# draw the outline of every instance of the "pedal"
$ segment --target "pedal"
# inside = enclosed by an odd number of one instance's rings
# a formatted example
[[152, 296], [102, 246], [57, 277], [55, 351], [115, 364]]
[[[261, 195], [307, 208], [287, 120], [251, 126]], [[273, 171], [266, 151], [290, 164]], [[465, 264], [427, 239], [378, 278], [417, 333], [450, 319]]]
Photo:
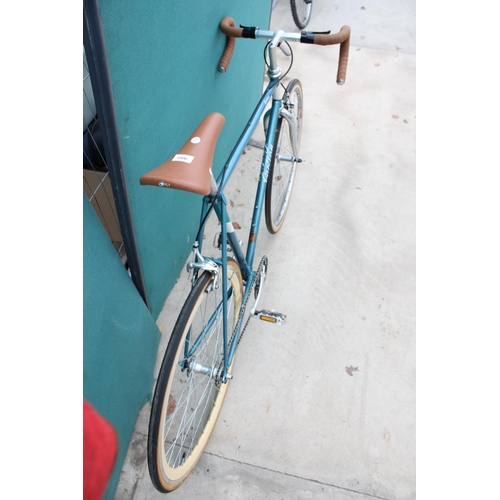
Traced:
[[280, 325], [284, 324], [286, 319], [286, 315], [280, 313], [273, 310], [269, 311], [270, 310], [263, 310], [259, 311], [255, 311], [253, 314], [261, 320], [272, 323]]

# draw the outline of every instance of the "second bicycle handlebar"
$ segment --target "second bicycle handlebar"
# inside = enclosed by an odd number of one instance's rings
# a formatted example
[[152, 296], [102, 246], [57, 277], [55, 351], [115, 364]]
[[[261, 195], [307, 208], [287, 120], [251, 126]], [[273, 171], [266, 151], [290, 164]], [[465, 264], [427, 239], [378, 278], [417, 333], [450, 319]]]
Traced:
[[[326, 33], [317, 33], [303, 30], [300, 34], [284, 33], [282, 39], [320, 45], [331, 45], [340, 44], [339, 62], [337, 76], [337, 82], [340, 86], [345, 82], [349, 50], [350, 36], [350, 27], [346, 25], [341, 28], [339, 32], [334, 34]], [[233, 18], [227, 16], [222, 19], [220, 23], [220, 29], [227, 37], [226, 46], [219, 64], [219, 71], [224, 73], [227, 69], [234, 51], [235, 43], [235, 38], [273, 38], [274, 33], [270, 31], [266, 31], [253, 27], [237, 27]]]

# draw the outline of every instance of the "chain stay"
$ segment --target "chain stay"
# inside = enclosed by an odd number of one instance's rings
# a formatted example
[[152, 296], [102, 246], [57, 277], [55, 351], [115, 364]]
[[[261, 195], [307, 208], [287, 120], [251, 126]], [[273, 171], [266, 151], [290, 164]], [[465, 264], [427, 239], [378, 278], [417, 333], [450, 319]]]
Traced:
[[[258, 294], [260, 285], [260, 281], [259, 277], [263, 274], [262, 273], [265, 266], [267, 272], [268, 260], [267, 256], [263, 256], [260, 262], [251, 284], [251, 288], [244, 303], [241, 307], [236, 327], [233, 333], [229, 342], [229, 347], [232, 343], [236, 333], [236, 329], [242, 320], [246, 310], [248, 301], [254, 291], [254, 298], [257, 299]], [[252, 318], [252, 314], [250, 313], [245, 324], [242, 329], [238, 339], [237, 347], [238, 347], [245, 331], [251, 318]]]

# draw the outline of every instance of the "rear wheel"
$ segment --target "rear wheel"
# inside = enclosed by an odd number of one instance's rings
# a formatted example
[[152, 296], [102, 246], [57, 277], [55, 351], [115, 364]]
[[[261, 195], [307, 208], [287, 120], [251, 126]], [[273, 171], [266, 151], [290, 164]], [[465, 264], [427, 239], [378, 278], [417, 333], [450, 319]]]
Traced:
[[[283, 223], [289, 203], [294, 182], [299, 151], [302, 127], [303, 99], [301, 83], [295, 78], [287, 86], [283, 99], [283, 105], [277, 125], [272, 158], [270, 164], [265, 201], [265, 211], [266, 225], [269, 232], [273, 234], [279, 231]], [[294, 152], [294, 142], [296, 146]]]
[[312, 8], [312, 0], [290, 0], [292, 16], [297, 27], [303, 30], [307, 25], [310, 19]]
[[[162, 492], [172, 491], [182, 484], [197, 464], [207, 444], [220, 412], [229, 383], [221, 381], [224, 348], [223, 327], [222, 282], [214, 288], [214, 275], [205, 271], [197, 281], [184, 304], [171, 336], [160, 370], [152, 403], [148, 437], [148, 463], [151, 479], [155, 487]], [[227, 272], [227, 291], [228, 338], [236, 325], [242, 300], [242, 277], [238, 264], [232, 259], [228, 259]], [[203, 331], [203, 336], [197, 347], [193, 348]]]

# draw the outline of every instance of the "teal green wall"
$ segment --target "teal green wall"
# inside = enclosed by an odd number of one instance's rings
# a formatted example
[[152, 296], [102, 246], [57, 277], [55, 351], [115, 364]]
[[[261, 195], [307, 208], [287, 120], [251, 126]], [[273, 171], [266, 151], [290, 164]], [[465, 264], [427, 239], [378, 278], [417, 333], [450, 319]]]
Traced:
[[192, 0], [188, 1], [128, 0], [102, 0], [100, 4], [125, 171], [137, 241], [152, 315], [157, 317], [189, 254], [197, 226], [202, 196], [139, 185], [141, 175], [161, 164], [181, 147], [202, 119], [212, 111], [219, 111], [227, 118], [215, 152], [214, 173], [218, 173], [250, 116], [263, 84], [264, 64], [262, 55], [265, 41], [237, 39], [235, 54], [227, 73], [221, 74], [216, 69], [225, 44], [225, 37], [218, 28], [220, 20], [227, 15], [233, 17], [237, 24], [252, 25], [265, 29], [269, 27], [271, 0]]
[[83, 195], [83, 282], [84, 314], [83, 333], [83, 396], [95, 407], [97, 411], [111, 422], [119, 437], [119, 454], [108, 490], [113, 492], [116, 486], [130, 439], [140, 408], [149, 400], [154, 379], [153, 374], [160, 334], [155, 322], [136, 289], [120, 260], [101, 223], [85, 195]]
[[139, 410], [151, 395], [154, 368], [160, 336], [155, 321], [189, 254], [197, 227], [201, 196], [139, 185], [141, 175], [154, 168], [174, 154], [204, 117], [212, 111], [221, 112], [226, 118], [215, 155], [214, 174], [218, 174], [240, 132], [249, 118], [262, 87], [264, 68], [262, 56], [264, 41], [238, 40], [234, 56], [227, 74], [218, 74], [217, 67], [226, 40], [217, 27], [221, 18], [230, 14], [238, 23], [269, 28], [270, 0], [193, 0], [187, 1], [159, 0], [102, 0], [100, 5], [130, 204], [150, 307], [148, 311], [120, 261], [100, 222], [85, 196], [83, 200], [84, 228], [84, 349], [83, 354], [84, 374], [83, 395], [112, 424], [119, 435], [119, 455], [104, 499], [112, 499]]

